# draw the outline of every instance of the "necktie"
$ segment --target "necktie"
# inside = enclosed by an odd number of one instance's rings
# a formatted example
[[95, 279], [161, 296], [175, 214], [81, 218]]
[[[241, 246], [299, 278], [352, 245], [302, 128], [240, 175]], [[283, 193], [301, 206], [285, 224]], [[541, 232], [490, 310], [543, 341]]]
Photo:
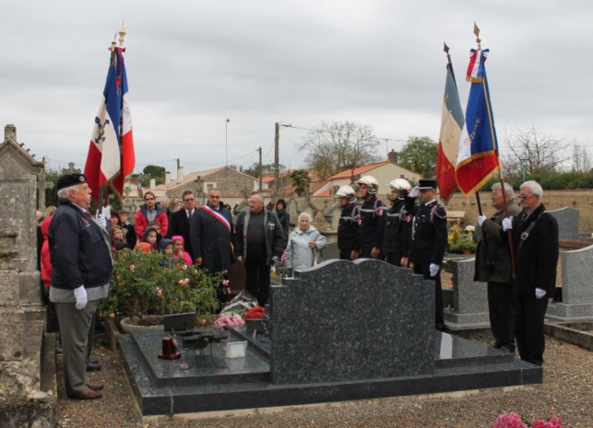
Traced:
[[521, 226], [525, 221], [527, 217], [527, 213], [524, 211], [520, 213], [519, 220], [518, 225]]

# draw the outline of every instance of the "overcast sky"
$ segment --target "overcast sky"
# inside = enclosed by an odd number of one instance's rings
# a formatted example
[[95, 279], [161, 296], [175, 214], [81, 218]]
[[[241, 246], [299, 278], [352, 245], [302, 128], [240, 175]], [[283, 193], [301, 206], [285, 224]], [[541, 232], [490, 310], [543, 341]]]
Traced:
[[[262, 146], [265, 163], [273, 162], [274, 122], [281, 122], [299, 128], [313, 128], [324, 122], [347, 120], [372, 125], [381, 142], [380, 154], [391, 148], [400, 149], [409, 136], [427, 136], [438, 142], [446, 60], [442, 42], [449, 44], [464, 110], [470, 84], [464, 79], [469, 49], [476, 46], [472, 28], [475, 20], [481, 28], [482, 47], [491, 49], [487, 66], [495, 120], [500, 138], [505, 131], [532, 128], [564, 139], [565, 147], [577, 144], [593, 152], [593, 1], [493, 1], [299, 0], [147, 1], [1, 1], [0, 6], [0, 35], [5, 51], [0, 57], [0, 124], [16, 124], [19, 139], [39, 160], [45, 155], [51, 168], [65, 167], [69, 160], [84, 169], [93, 122], [102, 96], [109, 60], [108, 47], [124, 17], [127, 32], [125, 52], [138, 172], [147, 164], [160, 164], [175, 174], [175, 158], [180, 158], [186, 172], [225, 165], [227, 140], [229, 164], [249, 165], [258, 160], [257, 147]], [[303, 167], [304, 154], [296, 148], [308, 131], [281, 127], [280, 162], [290, 167]], [[228, 117], [228, 141], [224, 129]]]

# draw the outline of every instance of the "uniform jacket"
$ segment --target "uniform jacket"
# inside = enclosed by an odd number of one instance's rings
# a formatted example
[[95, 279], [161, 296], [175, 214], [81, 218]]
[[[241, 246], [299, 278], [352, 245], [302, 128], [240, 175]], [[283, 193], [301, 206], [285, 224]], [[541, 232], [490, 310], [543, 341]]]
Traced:
[[[483, 222], [482, 226], [478, 226], [475, 236], [478, 242], [475, 260], [475, 275], [474, 280], [484, 282], [510, 283], [511, 279], [511, 271], [510, 252], [508, 240], [503, 239], [501, 223], [505, 216], [504, 207], [494, 213], [491, 217]], [[508, 215], [516, 216], [521, 212], [521, 208], [511, 201], [507, 207]]]
[[[555, 288], [557, 265], [559, 254], [558, 240], [559, 236], [557, 221], [551, 214], [545, 212], [545, 206], [541, 203], [520, 227], [519, 224], [520, 216], [514, 216], [512, 234], [513, 238], [516, 272], [516, 278], [513, 283], [519, 293], [524, 294], [534, 295], [536, 287], [547, 291], [547, 297], [551, 297]], [[536, 222], [527, 235], [526, 231], [530, 224]]]
[[358, 223], [360, 219], [360, 210], [354, 203], [350, 203], [342, 208], [338, 226], [338, 236], [337, 241], [339, 250], [349, 249], [351, 250], [356, 247], [356, 236], [358, 228]]
[[414, 215], [414, 219], [411, 244], [408, 253], [407, 248], [404, 252], [404, 256], [408, 256], [411, 262], [417, 264], [426, 265], [432, 263], [440, 266], [442, 263], [447, 244], [447, 231], [446, 210], [434, 200], [428, 204], [415, 205], [415, 198], [406, 197], [405, 202], [405, 206], [407, 211]]
[[383, 202], [374, 195], [373, 194], [369, 201], [364, 201], [360, 208], [360, 219], [357, 234], [356, 250], [358, 251], [362, 248], [370, 248], [375, 247], [380, 248], [383, 237], [383, 215], [385, 214], [386, 208]]
[[68, 200], [61, 199], [59, 208], [53, 216], [48, 233], [51, 261], [53, 269], [51, 286], [60, 289], [74, 290], [84, 284], [86, 289], [104, 286], [109, 283], [113, 267], [113, 263], [108, 234], [104, 229], [95, 223], [88, 213], [84, 213]]
[[[185, 242], [185, 250], [189, 253], [191, 257], [195, 260], [190, 234], [190, 219], [187, 218], [187, 213], [184, 207], [171, 214], [169, 226], [167, 236], [170, 239], [172, 236], [179, 235], [183, 237]], [[194, 214], [193, 212], [192, 218], [196, 215], [199, 209], [194, 209]]]
[[380, 248], [383, 253], [398, 253], [403, 254], [404, 248], [408, 248], [410, 244], [413, 218], [405, 209], [404, 199], [398, 198], [389, 210], [385, 212], [383, 220], [384, 222], [384, 236]]
[[[265, 227], [266, 254], [267, 262], [271, 266], [273, 256], [281, 257], [286, 245], [286, 236], [276, 215], [264, 208], [264, 221], [262, 227]], [[247, 230], [251, 212], [247, 209], [239, 215], [235, 229], [235, 254], [243, 257], [243, 261], [247, 260], [249, 252]]]
[[226, 271], [230, 269], [232, 258], [232, 250], [231, 243], [234, 230], [232, 222], [232, 217], [229, 209], [225, 206], [218, 211], [228, 222], [230, 230], [218, 219], [202, 208], [195, 211], [190, 221], [190, 236], [191, 246], [194, 259], [202, 256], [202, 267], [205, 267], [211, 273]]
[[[147, 228], [150, 222], [148, 221], [146, 204], [142, 204], [138, 210], [135, 215], [135, 220], [134, 225], [136, 234], [139, 240], [143, 238], [145, 229]], [[160, 230], [161, 236], [167, 236], [168, 228], [168, 220], [167, 213], [161, 206], [157, 204], [155, 208], [157, 214], [155, 220], [159, 222], [160, 226]]]
[[[290, 233], [286, 249], [286, 268], [291, 269], [303, 269], [313, 266], [319, 251], [325, 247], [327, 243], [326, 238], [313, 226], [309, 226], [304, 232], [298, 227]], [[310, 242], [316, 242], [316, 249], [309, 248]]]

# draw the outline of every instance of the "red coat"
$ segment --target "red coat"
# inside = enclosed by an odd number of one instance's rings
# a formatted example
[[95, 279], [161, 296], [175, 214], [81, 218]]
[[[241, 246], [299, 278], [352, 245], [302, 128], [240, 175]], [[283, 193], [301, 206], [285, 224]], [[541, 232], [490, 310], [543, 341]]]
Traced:
[[[145, 231], [149, 224], [146, 213], [147, 213], [146, 205], [142, 204], [136, 213], [135, 216], [134, 228], [139, 242], [143, 239]], [[160, 236], [167, 236], [168, 226], [168, 219], [166, 211], [161, 208], [160, 205], [156, 205], [156, 209], [157, 213], [155, 220], [159, 222], [160, 226]]]
[[41, 232], [44, 240], [42, 245], [41, 252], [41, 258], [40, 262], [41, 268], [41, 278], [46, 288], [49, 288], [51, 282], [52, 272], [52, 266], [50, 258], [50, 252], [48, 238], [48, 233], [50, 224], [53, 217], [48, 217], [42, 221], [41, 226]]

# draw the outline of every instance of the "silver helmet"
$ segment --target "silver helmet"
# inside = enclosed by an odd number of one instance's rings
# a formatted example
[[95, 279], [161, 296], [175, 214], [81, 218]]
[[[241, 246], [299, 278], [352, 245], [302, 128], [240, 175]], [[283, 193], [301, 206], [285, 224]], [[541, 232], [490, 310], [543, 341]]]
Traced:
[[340, 187], [337, 191], [334, 196], [337, 198], [345, 197], [348, 199], [349, 203], [353, 203], [356, 202], [356, 193], [354, 189], [350, 186], [349, 185], [345, 185]]
[[390, 182], [389, 184], [391, 188], [396, 190], [400, 192], [405, 191], [407, 191], [411, 189], [411, 184], [406, 180], [402, 178], [397, 178]]
[[379, 184], [377, 180], [373, 177], [369, 175], [368, 175], [361, 177], [357, 182], [358, 186], [364, 184], [368, 186], [368, 193], [371, 194], [375, 194], [377, 193], [379, 188]]

